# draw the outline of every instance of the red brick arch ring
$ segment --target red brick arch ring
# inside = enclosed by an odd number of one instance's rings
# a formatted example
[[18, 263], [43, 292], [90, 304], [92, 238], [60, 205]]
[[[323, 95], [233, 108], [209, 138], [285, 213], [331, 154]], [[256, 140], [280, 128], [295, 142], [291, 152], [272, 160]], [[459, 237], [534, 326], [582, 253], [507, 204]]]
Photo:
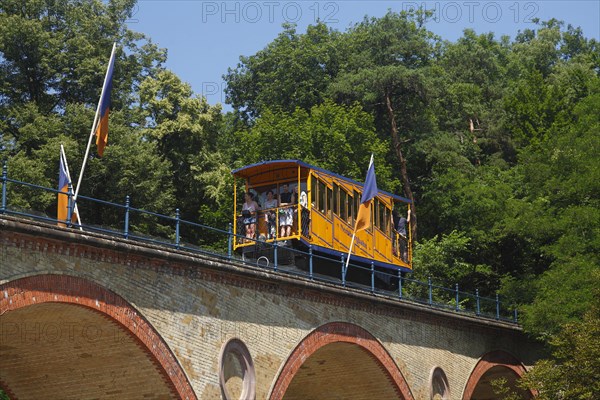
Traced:
[[161, 337], [145, 318], [122, 297], [92, 281], [77, 277], [66, 275], [56, 275], [50, 274], [30, 276], [5, 283], [0, 286], [0, 314], [36, 304], [52, 302], [57, 303], [66, 303], [78, 305], [91, 309], [109, 317], [119, 324], [139, 342], [144, 350], [149, 354], [152, 361], [158, 368], [167, 384], [171, 387], [171, 391], [180, 398], [192, 400], [197, 398], [186, 376], [177, 360], [167, 345]]
[[[509, 369], [514, 372], [517, 376], [521, 377], [526, 371], [525, 366], [513, 355], [504, 351], [496, 350], [487, 353], [482, 356], [474, 368], [466, 384], [462, 399], [467, 400], [471, 399], [474, 391], [477, 385], [486, 372], [492, 368], [497, 366], [501, 366]], [[531, 398], [536, 394], [531, 392], [530, 392]]]
[[359, 346], [368, 352], [382, 368], [394, 385], [399, 397], [408, 400], [412, 400], [413, 396], [405, 379], [393, 359], [384, 347], [374, 336], [364, 329], [356, 325], [344, 322], [331, 322], [317, 328], [307, 335], [292, 352], [287, 361], [281, 370], [271, 392], [270, 399], [275, 400], [282, 399], [295, 375], [308, 357], [322, 347], [332, 343], [341, 342], [351, 343]]

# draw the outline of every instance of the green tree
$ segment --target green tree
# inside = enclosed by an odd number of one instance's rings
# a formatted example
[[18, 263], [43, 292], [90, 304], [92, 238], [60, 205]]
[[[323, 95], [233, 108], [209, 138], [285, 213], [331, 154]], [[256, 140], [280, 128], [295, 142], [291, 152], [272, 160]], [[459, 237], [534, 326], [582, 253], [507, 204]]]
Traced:
[[297, 107], [308, 110], [313, 106], [322, 103], [325, 98], [326, 88], [335, 77], [343, 60], [344, 51], [337, 41], [339, 33], [330, 29], [322, 22], [308, 27], [305, 34], [297, 34], [294, 24], [283, 24], [283, 30], [276, 39], [255, 55], [240, 57], [240, 62], [235, 69], [230, 68], [223, 77], [227, 85], [226, 91], [227, 101], [245, 121], [249, 121], [259, 117], [265, 109], [278, 109], [292, 113]]
[[[529, 289], [535, 289], [535, 295], [532, 303], [524, 307], [524, 323], [527, 330], [543, 338], [555, 332], [561, 324], [578, 320], [592, 301], [592, 288], [598, 284], [591, 272], [598, 268], [600, 249], [600, 169], [595, 161], [600, 148], [600, 119], [596, 111], [600, 105], [600, 95], [596, 89], [596, 93], [587, 97], [575, 106], [573, 112], [573, 124], [567, 127], [560, 125], [552, 131], [549, 140], [521, 154], [525, 194], [513, 202], [514, 218], [506, 222], [506, 231], [533, 243], [538, 252], [531, 257], [542, 256], [547, 260], [545, 271], [535, 282], [529, 283]], [[519, 292], [519, 282], [513, 282], [507, 286]]]
[[112, 43], [119, 42], [113, 85], [112, 109], [120, 109], [134, 101], [132, 92], [142, 79], [162, 64], [166, 58], [164, 50], [160, 50], [143, 35], [128, 30], [125, 23], [132, 15], [136, 0], [113, 0], [107, 3], [97, 0], [85, 0], [77, 2], [71, 0], [41, 1], [6, 0], [0, 6], [0, 50], [2, 54], [0, 73], [0, 102], [3, 119], [10, 134], [17, 135], [19, 126], [12, 123], [10, 111], [32, 101], [42, 114], [63, 112], [68, 103], [79, 103], [93, 107], [97, 104]]
[[218, 134], [221, 123], [221, 110], [219, 105], [213, 107], [208, 104], [205, 98], [194, 96], [190, 86], [182, 82], [176, 75], [169, 71], [160, 71], [156, 76], [145, 79], [140, 86], [140, 99], [139, 114], [143, 116], [142, 133], [143, 137], [157, 146], [158, 153], [170, 163], [170, 170], [166, 175], [172, 179], [178, 206], [181, 210], [183, 219], [215, 224], [223, 228], [229, 219], [231, 183], [228, 179], [229, 171], [217, 147]]
[[329, 88], [331, 95], [340, 102], [360, 101], [366, 109], [373, 112], [377, 121], [387, 121], [377, 130], [386, 131], [391, 141], [390, 153], [397, 159], [404, 195], [413, 201], [412, 212], [413, 238], [416, 238], [417, 216], [414, 205], [414, 197], [405, 154], [405, 143], [421, 134], [431, 126], [431, 119], [429, 114], [426, 73], [434, 52], [433, 37], [422, 25], [424, 17], [420, 14], [395, 13], [390, 11], [382, 18], [365, 19], [350, 30], [345, 38], [352, 53], [343, 71]]
[[[482, 288], [480, 295], [485, 296], [491, 296], [495, 293], [486, 290], [496, 286], [497, 277], [489, 266], [473, 264], [471, 255], [473, 251], [472, 240], [463, 232], [453, 231], [448, 234], [435, 236], [431, 239], [422, 239], [415, 245], [413, 261], [415, 268], [413, 278], [424, 282], [430, 277], [436, 285], [452, 289], [457, 283], [461, 291], [472, 293], [477, 289]], [[446, 292], [442, 293], [436, 290], [437, 301], [455, 301], [453, 293]], [[469, 308], [474, 309], [473, 298]]]
[[[167, 212], [174, 209], [174, 199], [172, 185], [169, 179], [169, 162], [158, 157], [155, 145], [141, 139], [140, 135], [124, 121], [124, 113], [120, 111], [111, 112], [110, 133], [110, 145], [106, 150], [103, 158], [90, 158], [80, 192], [84, 196], [92, 197], [124, 204], [126, 195], [131, 196], [131, 205], [138, 208]], [[47, 134], [36, 146], [29, 149], [22, 148], [8, 159], [8, 170], [10, 178], [53, 188], [57, 187], [60, 143], [65, 146], [74, 186], [81, 167], [82, 157], [89, 132], [82, 135], [82, 140], [78, 140], [70, 135], [76, 132], [87, 132], [94, 113], [82, 105], [69, 105], [62, 116], [52, 114], [45, 116], [34, 114], [35, 118], [20, 129], [22, 138], [32, 135], [37, 136], [40, 130]], [[51, 216], [56, 216], [56, 194], [49, 192], [34, 191], [11, 184], [9, 194], [10, 204], [22, 209], [44, 211]], [[81, 198], [79, 208], [82, 219], [85, 224], [115, 225], [120, 226], [123, 215], [105, 207]], [[33, 105], [24, 109], [34, 110]]]
[[380, 155], [385, 153], [386, 144], [379, 139], [374, 130], [373, 119], [371, 115], [363, 111], [359, 105], [347, 106], [338, 105], [327, 100], [323, 104], [314, 106], [308, 112], [298, 107], [294, 112], [274, 111], [266, 110], [251, 129], [242, 130], [236, 133], [237, 142], [244, 144], [244, 155], [238, 162], [240, 166], [264, 160], [275, 159], [299, 159], [362, 182], [372, 152], [377, 156], [377, 172], [382, 188], [391, 190], [397, 182], [392, 178], [390, 165], [382, 161]]
[[597, 71], [600, 66], [600, 50], [597, 42], [593, 39], [588, 40], [582, 37], [581, 31], [570, 26], [564, 31], [562, 22], [553, 19], [539, 24], [540, 28], [536, 31], [528, 30], [517, 36], [509, 62], [509, 73], [513, 78], [509, 83], [504, 101], [506, 119], [505, 126], [522, 146], [547, 140], [556, 124], [567, 125], [571, 122], [571, 113], [578, 102], [592, 92], [594, 84], [598, 77]]
[[[115, 0], [108, 2], [96, 0], [58, 0], [53, 2], [9, 0], [0, 4], [0, 147], [3, 159], [8, 159], [9, 177], [49, 187], [56, 187], [60, 143], [65, 145], [73, 180], [77, 181], [113, 41], [118, 42], [113, 83], [109, 144], [103, 159], [96, 158], [93, 150], [79, 194], [121, 203], [130, 195], [132, 206], [168, 213], [174, 209], [174, 192], [170, 174], [170, 160], [162, 159], [158, 146], [141, 136], [140, 127], [146, 117], [135, 105], [139, 104], [138, 89], [142, 82], [158, 74], [165, 59], [165, 51], [158, 49], [146, 36], [128, 30], [125, 23], [132, 13], [136, 2], [132, 0]], [[27, 209], [43, 210], [50, 216], [55, 215], [55, 193], [37, 194], [11, 185], [11, 205]], [[119, 213], [108, 211], [81, 198], [80, 211], [85, 224], [121, 224]]]
[[[536, 390], [538, 394], [536, 398], [541, 400], [568, 399], [592, 400], [600, 397], [600, 381], [598, 377], [600, 369], [600, 304], [598, 300], [600, 296], [596, 285], [595, 301], [591, 308], [586, 311], [581, 321], [566, 324], [557, 334], [552, 335], [550, 342], [552, 349], [552, 359], [546, 359], [536, 362], [533, 368], [524, 375], [520, 387]], [[600, 281], [597, 270], [593, 272], [596, 281]]]
[[468, 155], [473, 164], [485, 163], [488, 157], [500, 156], [507, 161], [515, 161], [509, 133], [501, 129], [503, 100], [507, 79], [507, 68], [511, 49], [508, 36], [497, 40], [492, 33], [477, 35], [471, 30], [465, 30], [463, 36], [454, 43], [445, 42], [441, 50], [441, 55], [437, 61], [434, 75], [435, 99], [433, 105], [439, 130], [456, 135], [462, 142], [471, 141], [479, 151]]
[[491, 165], [481, 166], [474, 166], [464, 160], [466, 165], [462, 167], [458, 165], [433, 175], [431, 182], [426, 185], [426, 192], [423, 196], [423, 213], [429, 216], [431, 227], [426, 231], [441, 234], [460, 229], [470, 240], [471, 255], [466, 259], [474, 264], [489, 265], [498, 275], [504, 272], [506, 258], [502, 246], [503, 235], [499, 222], [507, 212], [508, 202], [512, 195], [512, 171]]

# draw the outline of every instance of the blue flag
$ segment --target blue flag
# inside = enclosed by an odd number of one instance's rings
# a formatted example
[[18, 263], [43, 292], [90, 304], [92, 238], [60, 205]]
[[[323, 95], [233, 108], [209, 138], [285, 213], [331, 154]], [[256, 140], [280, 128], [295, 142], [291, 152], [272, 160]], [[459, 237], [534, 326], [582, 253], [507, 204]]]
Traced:
[[368, 229], [371, 225], [371, 206], [373, 198], [377, 195], [378, 192], [376, 180], [375, 169], [372, 154], [361, 198], [361, 203], [359, 207], [355, 228], [355, 233], [361, 230]]
[[60, 154], [59, 173], [59, 178], [58, 191], [60, 192], [58, 195], [58, 199], [57, 220], [59, 221], [59, 225], [63, 227], [67, 225], [63, 222], [67, 220], [68, 212], [68, 188], [69, 180], [68, 175], [65, 163], [62, 154]]
[[95, 131], [98, 156], [102, 157], [108, 140], [108, 124], [111, 102], [112, 81], [114, 64], [114, 52], [113, 52], [110, 59], [106, 77], [103, 87], [102, 94], [100, 101], [99, 111], [99, 121]]

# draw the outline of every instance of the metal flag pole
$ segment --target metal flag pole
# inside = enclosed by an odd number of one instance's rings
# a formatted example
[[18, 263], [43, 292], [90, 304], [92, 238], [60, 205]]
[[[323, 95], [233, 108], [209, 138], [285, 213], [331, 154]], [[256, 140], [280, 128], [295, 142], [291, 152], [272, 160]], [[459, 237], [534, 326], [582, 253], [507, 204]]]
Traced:
[[74, 203], [77, 199], [83, 175], [86, 165], [89, 154], [90, 149], [95, 132], [98, 121], [101, 104], [102, 100], [106, 87], [106, 83], [112, 62], [113, 61], [116, 49], [116, 41], [113, 46], [105, 77], [104, 82], [101, 93], [100, 99], [98, 103], [94, 120], [88, 141], [88, 142], [80, 173], [78, 178], [78, 182], [76, 188], [73, 198]]
[[[66, 170], [68, 182], [71, 183], [71, 178], [67, 160], [66, 155], [63, 144], [61, 144], [60, 147], [61, 154], [59, 155], [61, 156]], [[77, 218], [77, 223], [78, 221], [79, 228], [81, 231], [83, 230], [81, 222], [80, 216], [77, 205], [73, 200], [74, 206], [74, 212]]]
[[344, 274], [344, 279], [345, 279], [348, 268], [352, 250], [355, 238], [356, 232], [354, 232], [352, 237], [350, 246], [348, 254], [346, 261], [346, 265], [345, 266], [343, 276]]

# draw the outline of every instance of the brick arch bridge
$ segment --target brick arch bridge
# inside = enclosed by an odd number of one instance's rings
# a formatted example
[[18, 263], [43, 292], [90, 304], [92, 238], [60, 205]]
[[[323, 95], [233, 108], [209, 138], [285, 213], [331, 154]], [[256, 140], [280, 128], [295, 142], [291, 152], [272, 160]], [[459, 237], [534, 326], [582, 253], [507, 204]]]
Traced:
[[[319, 398], [319, 394], [325, 392], [332, 398], [347, 399], [361, 397], [367, 399], [391, 399], [395, 398], [408, 399], [413, 398], [407, 383], [394, 361], [383, 345], [371, 334], [359, 326], [345, 322], [331, 322], [317, 328], [303, 339], [294, 350], [279, 373], [270, 397], [272, 399], [292, 399]], [[370, 377], [368, 380], [357, 380], [356, 376]], [[336, 382], [335, 388], [331, 386], [331, 382]], [[326, 368], [321, 368], [325, 363], [329, 363]]]
[[[89, 280], [67, 275], [41, 274], [19, 279], [0, 285], [0, 289], [4, 295], [0, 300], [0, 309], [2, 313], [2, 360], [9, 360], [11, 367], [3, 370], [2, 379], [6, 390], [23, 398], [81, 398], [113, 396], [120, 398], [196, 398], [183, 370], [165, 342], [148, 321], [120, 296]], [[32, 375], [37, 378], [35, 385], [30, 384]], [[77, 379], [73, 379], [73, 371], [78, 375]], [[92, 375], [93, 379], [85, 379], [86, 375]]]
[[[44, 392], [47, 398], [175, 398], [204, 399], [239, 398], [242, 393], [256, 393], [256, 399], [370, 399], [374, 398], [427, 399], [434, 398], [433, 370], [442, 372], [452, 398], [491, 399], [490, 380], [505, 376], [511, 384], [542, 354], [536, 344], [528, 341], [518, 326], [439, 310], [247, 266], [238, 263], [90, 233], [83, 233], [0, 215], [0, 387], [13, 398], [37, 398]], [[233, 338], [239, 339], [249, 354], [221, 354], [224, 347]]]

